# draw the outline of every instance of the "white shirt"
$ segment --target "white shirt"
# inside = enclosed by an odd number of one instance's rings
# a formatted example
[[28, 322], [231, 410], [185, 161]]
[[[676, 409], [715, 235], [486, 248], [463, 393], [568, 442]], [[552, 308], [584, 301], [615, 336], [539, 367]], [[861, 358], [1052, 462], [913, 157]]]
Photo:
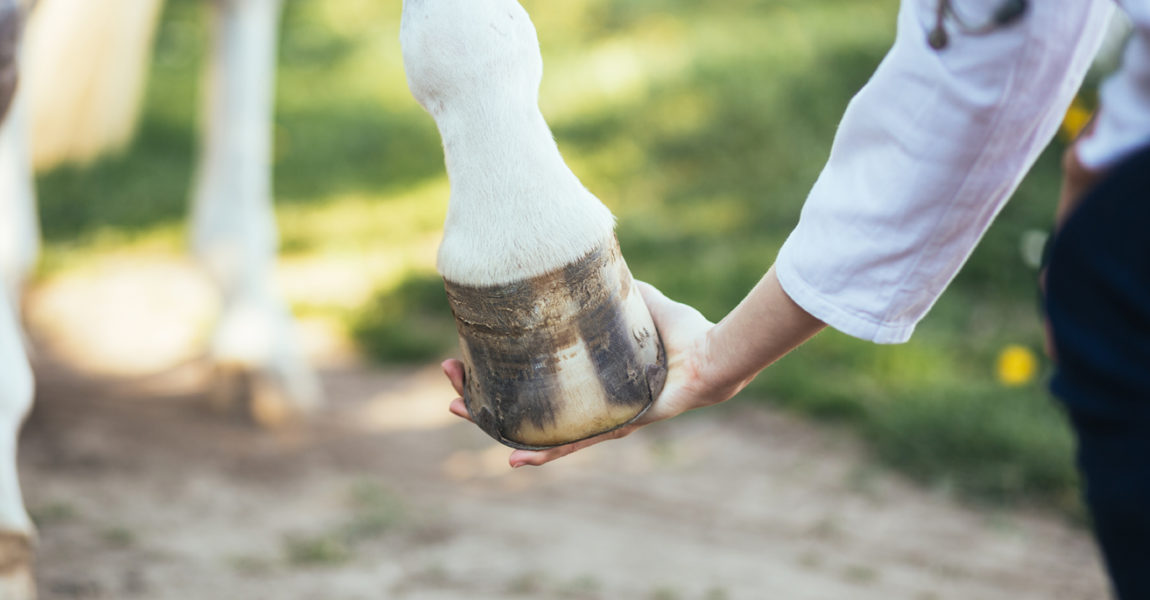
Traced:
[[[907, 341], [915, 327], [956, 274], [998, 212], [1055, 133], [1098, 48], [1115, 5], [1111, 0], [1031, 0], [1021, 20], [985, 35], [967, 34], [948, 22], [949, 44], [936, 52], [926, 40], [934, 26], [938, 0], [902, 0], [895, 43], [870, 80], [851, 101], [840, 124], [827, 163], [804, 205], [799, 223], [781, 249], [774, 269], [786, 293], [809, 313], [849, 335], [882, 343]], [[1150, 0], [1126, 0], [1122, 4], [1135, 23], [1135, 39], [1129, 46], [1122, 70], [1102, 87], [1102, 108], [1092, 138], [1080, 143], [1080, 159], [1088, 166], [1108, 166], [1150, 140]], [[985, 22], [1003, 0], [951, 0], [952, 5], [971, 23]]]

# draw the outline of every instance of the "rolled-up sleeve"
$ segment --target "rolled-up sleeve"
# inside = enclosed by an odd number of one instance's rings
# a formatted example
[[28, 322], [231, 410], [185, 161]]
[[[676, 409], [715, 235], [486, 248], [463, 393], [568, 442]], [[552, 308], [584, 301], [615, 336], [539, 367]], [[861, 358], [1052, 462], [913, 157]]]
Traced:
[[[900, 9], [896, 41], [868, 83], [852, 99], [839, 126], [829, 158], [804, 205], [799, 222], [781, 249], [774, 269], [786, 293], [809, 313], [849, 335], [882, 343], [903, 343], [953, 278], [991, 222], [1055, 132], [1098, 47], [1113, 7], [1109, 0], [1065, 0], [1032, 2], [1021, 21], [985, 35], [967, 35], [951, 26], [949, 46], [936, 52], [926, 42], [935, 19], [934, 0], [904, 0]], [[995, 10], [1000, 0], [966, 0], [954, 3], [973, 22]]]

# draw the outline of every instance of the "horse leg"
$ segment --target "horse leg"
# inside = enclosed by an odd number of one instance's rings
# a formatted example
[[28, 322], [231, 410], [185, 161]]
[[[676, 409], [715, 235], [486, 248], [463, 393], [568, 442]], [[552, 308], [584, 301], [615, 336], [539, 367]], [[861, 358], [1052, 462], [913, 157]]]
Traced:
[[211, 352], [218, 374], [213, 403], [229, 407], [237, 399], [247, 399], [251, 416], [260, 425], [275, 425], [296, 414], [312, 409], [320, 402], [320, 389], [294, 333], [294, 324], [285, 301], [275, 288], [273, 273], [278, 242], [271, 192], [271, 152], [276, 40], [281, 0], [221, 0], [213, 1], [215, 32], [209, 67], [206, 124], [193, 210], [193, 249], [221, 289], [223, 311], [212, 341]]
[[18, 214], [16, 200], [31, 200], [29, 187], [26, 194], [14, 184], [30, 178], [29, 172], [12, 173], [27, 152], [13, 152], [22, 140], [17, 129], [22, 123], [16, 119], [4, 119], [15, 89], [16, 51], [22, 25], [22, 8], [16, 0], [0, 0], [0, 127], [0, 206], [0, 250], [0, 276], [4, 284], [0, 289], [0, 600], [29, 600], [35, 596], [32, 574], [32, 543], [34, 528], [23, 504], [17, 473], [16, 454], [19, 429], [33, 401], [33, 378], [26, 356], [15, 301], [23, 271], [17, 267], [23, 262], [17, 254], [18, 245], [4, 243], [14, 238], [17, 231], [5, 230], [23, 224], [25, 215]]
[[0, 600], [26, 600], [34, 597], [32, 571], [34, 527], [24, 507], [18, 480], [16, 460], [17, 441], [21, 424], [31, 407], [33, 399], [33, 376], [27, 360], [18, 322], [7, 293], [0, 294]]
[[17, 93], [17, 52], [23, 26], [23, 12], [20, 0], [0, 0], [0, 277], [18, 315], [21, 286], [26, 275], [34, 266], [39, 254], [39, 229], [35, 206], [35, 201], [27, 131], [26, 94]]
[[27, 98], [25, 93], [18, 91], [12, 101], [7, 117], [0, 125], [0, 279], [10, 302], [10, 307], [19, 324], [20, 303], [24, 281], [37, 263], [40, 248], [39, 221], [37, 213], [28, 136]]

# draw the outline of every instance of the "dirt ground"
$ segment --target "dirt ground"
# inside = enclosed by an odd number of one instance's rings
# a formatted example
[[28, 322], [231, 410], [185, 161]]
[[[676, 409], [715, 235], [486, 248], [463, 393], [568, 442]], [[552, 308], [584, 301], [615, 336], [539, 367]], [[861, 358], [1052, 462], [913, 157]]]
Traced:
[[38, 404], [24, 431], [19, 454], [25, 495], [40, 527], [38, 577], [43, 599], [390, 599], [419, 600], [536, 598], [688, 600], [751, 599], [1090, 599], [1107, 597], [1095, 549], [1087, 533], [1049, 516], [1017, 511], [980, 511], [956, 502], [941, 490], [923, 490], [875, 466], [851, 436], [743, 401], [648, 428], [625, 440], [600, 446], [543, 468], [508, 469], [507, 450], [446, 412], [450, 391], [435, 365], [386, 368], [365, 366], [332, 337], [313, 331], [306, 337], [320, 367], [330, 405], [303, 426], [276, 432], [259, 431], [203, 408], [209, 373], [192, 351], [210, 305], [201, 283], [184, 270], [145, 264], [53, 280], [37, 288], [27, 309], [37, 342]]

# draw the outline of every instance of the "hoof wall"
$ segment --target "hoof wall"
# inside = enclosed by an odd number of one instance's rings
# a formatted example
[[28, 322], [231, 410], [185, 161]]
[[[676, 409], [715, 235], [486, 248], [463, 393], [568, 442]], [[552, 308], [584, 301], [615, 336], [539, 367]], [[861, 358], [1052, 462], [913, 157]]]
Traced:
[[34, 553], [31, 541], [27, 535], [12, 533], [0, 532], [0, 600], [34, 600], [36, 596], [35, 584], [33, 575]]
[[661, 392], [667, 370], [662, 344], [648, 311], [613, 238], [595, 250], [565, 267], [522, 281], [483, 287], [467, 286], [444, 281], [456, 321], [466, 376], [463, 396], [470, 414], [480, 428], [499, 442], [519, 449], [543, 449], [571, 443], [618, 429], [640, 418]]
[[310, 413], [318, 403], [310, 393], [306, 399], [290, 392], [287, 385], [278, 377], [273, 374], [247, 366], [232, 364], [222, 364], [215, 367], [208, 397], [209, 407], [215, 412], [267, 429], [280, 429], [299, 422]]

